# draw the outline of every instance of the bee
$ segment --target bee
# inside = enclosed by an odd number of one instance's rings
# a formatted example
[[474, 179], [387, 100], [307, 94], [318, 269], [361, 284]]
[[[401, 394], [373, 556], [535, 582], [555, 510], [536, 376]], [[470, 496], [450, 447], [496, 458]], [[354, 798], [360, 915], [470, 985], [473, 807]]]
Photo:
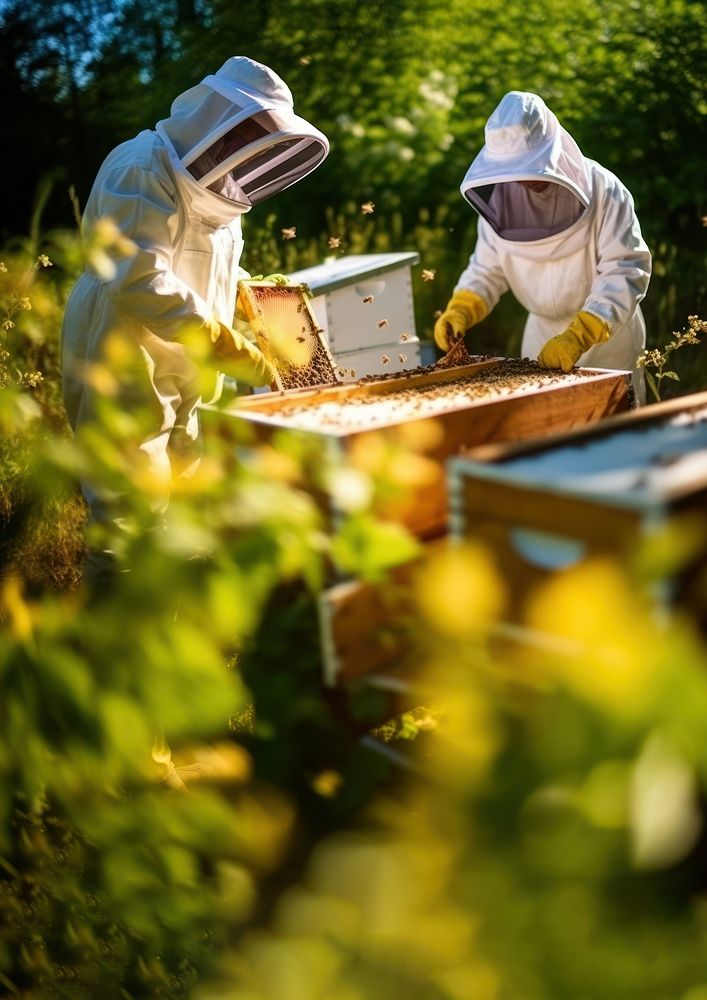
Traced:
[[389, 321], [386, 319], [382, 319], [378, 321], [378, 327], [381, 328], [387, 327], [389, 325]]
[[361, 210], [363, 214], [373, 214], [375, 209], [375, 205], [372, 201], [368, 201], [361, 205]]
[[306, 55], [302, 56], [298, 59], [298, 63], [303, 66], [307, 66], [311, 64], [311, 56]]
[[432, 269], [423, 269], [421, 273], [421, 277], [423, 281], [433, 281], [436, 275], [436, 270]]
[[348, 373], [351, 378], [355, 378], [357, 373], [355, 369], [352, 368], [348, 370]]
[[380, 359], [380, 363], [383, 365], [387, 365], [390, 361], [390, 357], [385, 354], [383, 354]]
[[330, 249], [338, 249], [341, 245], [341, 238], [334, 236], [330, 236], [328, 240], [328, 245]]
[[407, 357], [408, 356], [403, 353], [399, 353], [399, 360], [401, 364], [403, 364], [407, 361]]
[[374, 296], [372, 295], [368, 295], [363, 297], [362, 301], [366, 304], [372, 303], [374, 300]]
[[296, 227], [292, 226], [294, 227], [284, 228], [281, 230], [282, 238], [287, 240], [292, 239], [296, 237]]
[[298, 335], [296, 338], [297, 341], [301, 343], [304, 343], [306, 338], [303, 336]]
[[410, 339], [410, 334], [406, 332], [405, 332], [401, 334], [399, 339], [402, 344]]

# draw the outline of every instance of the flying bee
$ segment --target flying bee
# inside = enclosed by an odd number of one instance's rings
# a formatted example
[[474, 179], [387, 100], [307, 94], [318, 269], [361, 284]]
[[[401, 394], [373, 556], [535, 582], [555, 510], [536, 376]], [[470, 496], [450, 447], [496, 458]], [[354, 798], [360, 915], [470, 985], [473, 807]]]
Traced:
[[423, 281], [433, 281], [436, 275], [436, 270], [432, 269], [423, 269], [421, 273], [421, 277]]
[[361, 210], [363, 214], [373, 214], [375, 209], [375, 205], [372, 201], [368, 201], [361, 205]]
[[366, 304], [371, 304], [374, 300], [374, 296], [372, 295], [368, 295], [363, 297], [362, 302]]
[[403, 364], [407, 361], [407, 357], [408, 356], [403, 353], [399, 353], [399, 360], [401, 364]]
[[389, 321], [386, 319], [382, 319], [378, 321], [378, 327], [381, 328], [386, 327], [389, 325]]
[[383, 354], [380, 359], [380, 363], [383, 365], [387, 365], [390, 361], [390, 357], [385, 354]]
[[282, 228], [281, 231], [282, 238], [286, 240], [292, 239], [296, 237], [296, 226], [286, 228]]

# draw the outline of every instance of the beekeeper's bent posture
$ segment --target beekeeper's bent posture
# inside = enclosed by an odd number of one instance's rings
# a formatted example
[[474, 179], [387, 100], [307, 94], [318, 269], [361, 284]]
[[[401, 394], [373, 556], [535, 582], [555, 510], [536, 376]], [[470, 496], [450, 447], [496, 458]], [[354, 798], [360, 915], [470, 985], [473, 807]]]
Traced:
[[116, 261], [113, 277], [100, 276], [87, 268], [70, 295], [63, 324], [63, 395], [70, 421], [75, 430], [95, 415], [95, 391], [87, 375], [93, 362], [102, 361], [106, 340], [116, 329], [134, 345], [144, 365], [147, 398], [156, 409], [154, 432], [140, 445], [156, 475], [167, 481], [172, 473], [170, 457], [198, 438], [199, 377], [179, 336], [189, 327], [201, 329], [213, 344], [218, 367], [255, 386], [273, 382], [274, 371], [258, 349], [232, 329], [238, 279], [247, 275], [239, 266], [242, 249], [241, 218], [253, 205], [295, 183], [316, 168], [329, 152], [327, 137], [294, 113], [290, 89], [272, 70], [246, 57], [232, 57], [214, 74], [175, 99], [169, 117], [114, 149], [101, 166], [82, 217], [85, 231], [106, 216], [136, 245], [136, 252]]
[[651, 256], [641, 234], [630, 193], [614, 174], [586, 157], [539, 96], [514, 91], [505, 95], [485, 125], [485, 145], [471, 164], [460, 190], [480, 216], [476, 246], [447, 306], [435, 325], [434, 338], [440, 348], [447, 351], [450, 336], [459, 337], [491, 311], [508, 288], [529, 313], [521, 347], [523, 357], [536, 358], [542, 367], [569, 370], [575, 365], [633, 370], [637, 394], [642, 397], [642, 382], [635, 363], [645, 344], [645, 325], [639, 304], [645, 295], [651, 272]]

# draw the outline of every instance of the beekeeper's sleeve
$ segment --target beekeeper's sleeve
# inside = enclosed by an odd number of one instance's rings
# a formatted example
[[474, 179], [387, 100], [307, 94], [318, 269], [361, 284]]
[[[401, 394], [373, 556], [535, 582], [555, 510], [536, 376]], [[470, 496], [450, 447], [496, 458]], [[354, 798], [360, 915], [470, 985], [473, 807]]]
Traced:
[[180, 221], [175, 194], [163, 180], [149, 170], [136, 166], [127, 170], [113, 171], [104, 178], [98, 208], [101, 217], [110, 217], [122, 233], [136, 244], [137, 250], [126, 258], [113, 253], [114, 275], [104, 283], [106, 293], [120, 313], [140, 323], [156, 335], [166, 340], [176, 339], [186, 320], [194, 319], [204, 322], [210, 318], [210, 311], [204, 299], [174, 273], [172, 268]]
[[651, 254], [642, 236], [630, 193], [616, 180], [604, 193], [597, 239], [597, 255], [596, 276], [582, 309], [603, 319], [612, 333], [631, 320], [639, 303], [645, 297], [651, 274]]
[[500, 264], [495, 245], [496, 235], [490, 225], [483, 219], [479, 219], [476, 245], [466, 268], [460, 276], [454, 291], [467, 290], [473, 291], [483, 299], [490, 311], [494, 308], [502, 294], [508, 290], [508, 284]]

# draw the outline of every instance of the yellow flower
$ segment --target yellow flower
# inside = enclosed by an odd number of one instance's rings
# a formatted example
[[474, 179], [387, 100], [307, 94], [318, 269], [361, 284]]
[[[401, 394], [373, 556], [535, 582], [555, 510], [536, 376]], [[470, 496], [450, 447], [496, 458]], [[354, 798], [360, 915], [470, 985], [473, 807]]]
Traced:
[[485, 551], [480, 546], [469, 545], [448, 546], [434, 553], [419, 571], [416, 586], [417, 601], [422, 614], [433, 629], [442, 635], [460, 639], [490, 624], [498, 615], [503, 607], [504, 595], [502, 584]]
[[338, 772], [331, 770], [325, 770], [316, 775], [312, 782], [312, 788], [316, 793], [325, 798], [332, 798], [337, 795], [343, 783], [343, 776]]

